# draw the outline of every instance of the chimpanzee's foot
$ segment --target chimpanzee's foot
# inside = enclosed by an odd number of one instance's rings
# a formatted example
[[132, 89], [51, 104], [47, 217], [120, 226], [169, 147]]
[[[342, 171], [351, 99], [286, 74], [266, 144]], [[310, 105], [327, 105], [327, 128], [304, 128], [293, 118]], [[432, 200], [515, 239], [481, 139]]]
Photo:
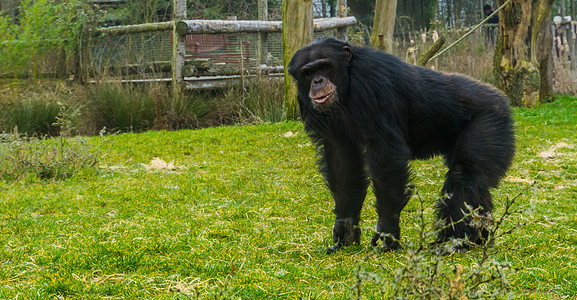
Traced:
[[388, 252], [394, 250], [402, 250], [403, 248], [400, 244], [400, 231], [398, 223], [387, 221], [389, 222], [383, 221], [380, 219], [377, 224], [376, 228], [376, 232], [373, 236], [371, 243], [373, 247], [378, 247], [378, 241], [381, 240], [383, 241], [383, 245], [380, 252]]
[[466, 253], [469, 249], [475, 245], [482, 245], [486, 244], [489, 234], [488, 229], [484, 226], [480, 228], [463, 222], [459, 223], [456, 223], [440, 231], [436, 241], [432, 245], [437, 253], [441, 255], [448, 255], [456, 253]]
[[442, 242], [438, 240], [430, 244], [432, 250], [435, 254], [444, 256], [454, 254], [461, 253], [465, 253], [471, 248], [471, 244], [468, 240], [464, 239], [456, 239], [452, 238]]
[[334, 252], [345, 246], [353, 244], [360, 244], [360, 239], [361, 231], [358, 225], [359, 220], [352, 218], [340, 218], [335, 220], [335, 224], [333, 230], [333, 239], [336, 244], [334, 246], [327, 249], [328, 253]]
[[403, 248], [400, 244], [398, 239], [393, 237], [389, 234], [386, 234], [377, 232], [373, 236], [371, 243], [373, 247], [377, 247], [378, 245], [377, 241], [378, 242], [379, 240], [383, 240], [383, 245], [381, 249], [382, 254], [383, 253], [395, 250], [403, 250]]

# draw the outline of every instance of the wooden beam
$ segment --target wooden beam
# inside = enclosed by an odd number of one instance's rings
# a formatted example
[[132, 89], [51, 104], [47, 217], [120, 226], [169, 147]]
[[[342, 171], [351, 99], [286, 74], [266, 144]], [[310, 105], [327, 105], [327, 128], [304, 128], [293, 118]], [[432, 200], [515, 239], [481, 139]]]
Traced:
[[120, 35], [142, 33], [160, 31], [169, 31], [173, 29], [173, 24], [172, 20], [167, 22], [150, 23], [144, 24], [132, 25], [118, 26], [103, 28], [99, 28], [95, 31], [99, 34], [103, 34], [111, 36], [116, 35]]
[[[177, 32], [182, 35], [203, 33], [207, 34], [222, 33], [244, 33], [267, 32], [282, 32], [282, 21], [242, 21], [214, 20], [185, 20], [177, 23], [176, 28]], [[346, 17], [344, 18], [323, 18], [314, 20], [314, 31], [321, 31], [349, 26], [356, 24], [357, 22], [356, 17]]]
[[[239, 33], [243, 32], [247, 33], [256, 32], [282, 32], [282, 21], [240, 21], [218, 20], [185, 20], [176, 23], [177, 31], [180, 35], [203, 33]], [[169, 31], [173, 29], [173, 21], [151, 23], [134, 25], [116, 26], [96, 29], [96, 33], [110, 36], [161, 31]], [[320, 31], [345, 27], [353, 25], [357, 23], [356, 17], [345, 17], [343, 18], [322, 18], [314, 20], [314, 31]]]
[[177, 32], [182, 35], [201, 33], [237, 33], [260, 32], [280, 32], [282, 29], [282, 21], [239, 21], [217, 20], [185, 20], [177, 23], [176, 28]]

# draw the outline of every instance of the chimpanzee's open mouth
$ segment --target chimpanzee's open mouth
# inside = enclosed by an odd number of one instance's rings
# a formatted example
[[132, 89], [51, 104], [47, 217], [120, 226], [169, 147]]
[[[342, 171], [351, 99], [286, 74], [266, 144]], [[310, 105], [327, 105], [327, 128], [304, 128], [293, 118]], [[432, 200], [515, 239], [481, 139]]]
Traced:
[[317, 103], [323, 103], [332, 96], [333, 96], [335, 92], [334, 90], [323, 96], [314, 98], [312, 100]]

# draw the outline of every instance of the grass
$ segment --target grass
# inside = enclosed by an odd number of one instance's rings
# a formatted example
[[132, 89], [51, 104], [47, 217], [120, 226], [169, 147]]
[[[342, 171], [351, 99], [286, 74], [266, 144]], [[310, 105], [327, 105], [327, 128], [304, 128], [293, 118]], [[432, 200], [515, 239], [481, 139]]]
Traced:
[[152, 129], [163, 130], [195, 129], [214, 126], [238, 124], [259, 124], [267, 122], [277, 122], [284, 119], [282, 104], [283, 95], [282, 80], [272, 79], [265, 76], [258, 76], [246, 81], [244, 86], [231, 86], [227, 88], [202, 91], [191, 91], [178, 95], [172, 95], [171, 87], [163, 83], [155, 83], [139, 85], [126, 85], [119, 82], [90, 84], [85, 86], [56, 80], [30, 81], [15, 81], [5, 84], [0, 82], [0, 133], [13, 131], [16, 126], [19, 132], [32, 136], [59, 136], [60, 130], [56, 121], [63, 113], [74, 126], [75, 134], [88, 135], [95, 135], [101, 132], [140, 132]]
[[[315, 166], [314, 150], [299, 123], [284, 122], [254, 126], [235, 126], [171, 132], [154, 131], [93, 137], [85, 141], [100, 154], [98, 172], [78, 172], [64, 180], [32, 178], [0, 181], [0, 298], [165, 299], [211, 298], [288, 299], [313, 298], [317, 299], [386, 298], [393, 294], [396, 275], [410, 258], [410, 244], [418, 244], [421, 230], [433, 227], [433, 203], [439, 195], [445, 170], [440, 159], [414, 162], [415, 182], [419, 195], [408, 204], [401, 217], [402, 241], [409, 250], [375, 255], [368, 245], [376, 219], [373, 194], [368, 195], [362, 214], [362, 244], [327, 256], [324, 249], [332, 244], [333, 202]], [[535, 109], [516, 109], [517, 153], [514, 164], [500, 188], [493, 191], [497, 216], [503, 212], [504, 201], [519, 195], [514, 208], [520, 212], [507, 217], [502, 232], [512, 231], [500, 237], [491, 255], [495, 262], [511, 264], [513, 270], [507, 271], [508, 292], [521, 299], [566, 299], [577, 297], [577, 209], [575, 203], [577, 195], [577, 98], [564, 97]], [[465, 254], [452, 255], [442, 260], [446, 281], [459, 288], [460, 275], [476, 267], [484, 251], [475, 249]], [[496, 286], [489, 283], [480, 288], [491, 289]], [[363, 284], [358, 288], [359, 277]]]

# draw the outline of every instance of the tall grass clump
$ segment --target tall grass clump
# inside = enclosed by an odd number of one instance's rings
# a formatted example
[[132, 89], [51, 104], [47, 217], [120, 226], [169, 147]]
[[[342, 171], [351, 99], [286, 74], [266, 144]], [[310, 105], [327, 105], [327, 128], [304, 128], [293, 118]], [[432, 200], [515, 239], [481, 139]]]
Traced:
[[18, 128], [19, 131], [28, 135], [53, 136], [58, 134], [58, 127], [54, 126], [54, 123], [59, 113], [60, 107], [57, 101], [48, 101], [35, 97], [31, 97], [12, 103], [11, 107], [6, 110], [4, 114], [6, 118], [7, 128]]
[[204, 122], [207, 116], [214, 106], [214, 101], [210, 101], [209, 97], [201, 92], [195, 91], [189, 91], [182, 93], [177, 93], [175, 96], [167, 85], [152, 85], [150, 88], [151, 93], [155, 96], [155, 120], [154, 129], [175, 130], [197, 128], [202, 127], [206, 127]]
[[217, 101], [213, 110], [207, 117], [221, 124], [259, 124], [269, 122], [277, 122], [284, 119], [283, 102], [283, 85], [282, 80], [264, 75], [258, 75], [255, 77], [246, 79], [243, 84], [235, 85], [223, 90], [221, 95], [212, 95]]
[[87, 95], [94, 124], [98, 128], [106, 128], [116, 131], [143, 131], [153, 128], [155, 116], [154, 114], [155, 106], [154, 96], [149, 93], [140, 86], [132, 85], [124, 85], [120, 83], [104, 83], [91, 86], [87, 89]]
[[277, 78], [264, 75], [262, 76], [258, 76], [248, 82], [248, 87], [244, 93], [240, 93], [243, 97], [243, 103], [248, 115], [253, 117], [262, 122], [278, 122], [284, 119], [283, 103], [284, 91], [283, 81]]
[[76, 131], [74, 127], [79, 114], [78, 110], [68, 109], [60, 104], [58, 112], [53, 122], [53, 126], [60, 135], [55, 138], [21, 135], [16, 125], [12, 133], [0, 135], [0, 180], [16, 180], [29, 178], [48, 179], [65, 179], [85, 170], [97, 170], [99, 160], [99, 156], [96, 150], [88, 145], [85, 138], [71, 136]]
[[59, 115], [66, 114], [69, 118], [68, 122], [73, 122], [75, 131], [80, 120], [80, 112], [83, 107], [81, 96], [78, 92], [61, 83], [53, 84], [49, 83], [41, 84], [29, 84], [25, 82], [5, 86], [0, 92], [0, 132], [11, 132], [16, 128], [21, 135], [44, 137], [45, 136], [58, 136], [61, 128], [55, 123]]

